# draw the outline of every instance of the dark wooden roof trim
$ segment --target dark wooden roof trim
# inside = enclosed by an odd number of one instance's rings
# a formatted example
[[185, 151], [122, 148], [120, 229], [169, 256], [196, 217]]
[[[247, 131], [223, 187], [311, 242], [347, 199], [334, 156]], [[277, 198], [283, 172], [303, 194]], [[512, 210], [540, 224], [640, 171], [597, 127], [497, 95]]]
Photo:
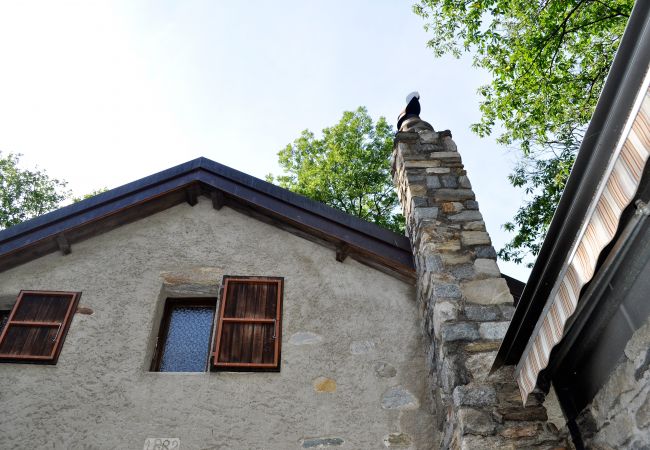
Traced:
[[204, 158], [199, 158], [103, 193], [89, 199], [65, 207], [0, 232], [0, 270], [5, 270], [58, 249], [55, 236], [65, 232], [68, 241], [72, 243], [185, 201], [193, 202], [193, 198], [199, 191], [209, 196], [215, 189], [220, 202], [236, 202], [332, 242], [336, 245], [349, 245], [352, 257], [367, 258], [411, 279], [414, 275], [410, 243], [407, 238], [256, 178]]

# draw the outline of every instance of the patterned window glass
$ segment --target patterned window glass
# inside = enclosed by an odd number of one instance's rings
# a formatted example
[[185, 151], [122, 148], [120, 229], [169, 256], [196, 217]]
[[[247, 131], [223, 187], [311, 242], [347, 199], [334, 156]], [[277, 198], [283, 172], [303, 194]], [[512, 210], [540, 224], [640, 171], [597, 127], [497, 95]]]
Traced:
[[158, 360], [154, 362], [153, 370], [164, 372], [201, 372], [206, 370], [209, 353], [209, 348], [215, 309], [215, 300], [210, 300], [197, 302], [177, 300], [168, 302], [162, 325], [159, 339]]

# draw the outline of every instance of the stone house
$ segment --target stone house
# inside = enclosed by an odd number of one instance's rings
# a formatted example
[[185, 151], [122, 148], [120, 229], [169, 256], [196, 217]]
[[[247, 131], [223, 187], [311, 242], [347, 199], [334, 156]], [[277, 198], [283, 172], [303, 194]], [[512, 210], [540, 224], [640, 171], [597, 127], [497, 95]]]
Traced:
[[[648, 448], [648, 416], [648, 279], [647, 213], [650, 134], [648, 87], [650, 8], [640, 1], [636, 6], [565, 193], [527, 287], [502, 275], [461, 157], [449, 131], [437, 131], [419, 117], [419, 102], [413, 98], [400, 118], [393, 154], [393, 175], [406, 221], [405, 238], [202, 157], [0, 232], [0, 375], [5, 383], [0, 393], [0, 448], [158, 448], [251, 449], [332, 448], [342, 449]], [[598, 202], [625, 194], [616, 211]], [[624, 179], [626, 189], [606, 191], [609, 181]], [[583, 263], [579, 278], [571, 274], [576, 254]]]
[[[431, 335], [435, 320], [446, 339], [469, 346], [471, 354], [490, 356], [504, 322], [513, 312], [511, 291], [518, 295], [523, 285], [502, 275], [450, 135], [426, 129], [420, 136], [435, 152], [431, 161], [405, 163], [416, 171], [439, 174], [446, 187], [432, 190], [431, 206], [406, 212], [412, 222], [417, 218], [429, 223], [437, 210], [449, 216], [460, 236], [447, 242], [443, 258], [412, 251], [411, 240], [214, 162], [200, 158], [58, 210], [0, 232], [0, 308], [3, 328], [0, 337], [0, 373], [6, 385], [1, 392], [0, 448], [159, 448], [163, 443], [170, 448], [284, 449], [293, 448], [437, 448], [447, 410], [432, 384], [437, 382]], [[423, 292], [424, 277], [416, 283], [416, 269], [421, 265], [437, 272], [435, 277], [452, 277], [440, 268], [450, 262], [463, 280], [463, 295], [477, 306], [466, 313], [481, 316], [485, 307], [497, 322], [454, 325], [449, 328], [415, 301]], [[453, 299], [462, 295], [459, 286], [450, 281], [439, 285], [431, 279], [429, 287], [438, 296]], [[405, 156], [402, 141], [420, 134], [402, 130], [396, 138], [396, 161]], [[417, 239], [416, 245], [432, 246], [433, 240]], [[438, 195], [445, 196], [440, 207], [434, 206]]]
[[413, 284], [414, 273], [409, 241], [401, 236], [201, 157], [0, 232], [0, 292], [4, 319], [0, 347], [0, 376], [5, 383], [0, 395], [0, 448], [152, 448], [167, 441], [167, 448], [274, 449], [334, 447], [347, 448], [379, 448], [385, 445], [429, 448], [436, 434]]

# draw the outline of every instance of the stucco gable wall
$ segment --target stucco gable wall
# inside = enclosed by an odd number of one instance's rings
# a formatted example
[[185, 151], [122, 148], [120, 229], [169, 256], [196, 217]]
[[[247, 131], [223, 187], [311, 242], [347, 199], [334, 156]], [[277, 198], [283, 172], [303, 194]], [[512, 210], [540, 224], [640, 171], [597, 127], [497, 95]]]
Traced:
[[[0, 364], [0, 410], [0, 448], [31, 448], [54, 444], [55, 448], [140, 448], [147, 437], [180, 437], [181, 448], [288, 449], [319, 443], [308, 438], [340, 438], [338, 448], [381, 448], [388, 433], [404, 433], [393, 441], [411, 439], [415, 448], [428, 448], [433, 441], [431, 408], [427, 392], [427, 370], [412, 286], [348, 258], [342, 264], [335, 260], [333, 251], [227, 208], [217, 211], [203, 197], [195, 207], [183, 204], [73, 246], [71, 255], [52, 254], [0, 274], [0, 295], [16, 295], [20, 289], [74, 290], [83, 292], [80, 305], [94, 310], [93, 315], [75, 315], [57, 365]], [[285, 277], [281, 373], [212, 373], [178, 374], [148, 372], [153, 340], [166, 292], [190, 290], [205, 294], [215, 291], [222, 274], [277, 276]], [[316, 392], [314, 380], [324, 376], [336, 381], [335, 393]], [[317, 334], [316, 343], [296, 345], [304, 331]]]

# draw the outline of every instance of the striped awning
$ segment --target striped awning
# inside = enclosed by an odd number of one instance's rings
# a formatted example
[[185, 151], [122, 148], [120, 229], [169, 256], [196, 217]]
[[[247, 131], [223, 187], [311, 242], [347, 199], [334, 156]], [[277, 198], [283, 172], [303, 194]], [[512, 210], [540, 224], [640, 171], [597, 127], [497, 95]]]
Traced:
[[529, 394], [535, 389], [539, 372], [548, 366], [551, 351], [562, 338], [567, 321], [576, 309], [581, 289], [593, 276], [601, 252], [613, 239], [617, 230], [622, 212], [634, 198], [650, 155], [650, 92], [648, 88], [648, 76], [635, 103], [619, 141], [612, 154], [607, 170], [589, 207], [588, 212], [549, 297], [517, 367], [517, 379], [524, 404]]

